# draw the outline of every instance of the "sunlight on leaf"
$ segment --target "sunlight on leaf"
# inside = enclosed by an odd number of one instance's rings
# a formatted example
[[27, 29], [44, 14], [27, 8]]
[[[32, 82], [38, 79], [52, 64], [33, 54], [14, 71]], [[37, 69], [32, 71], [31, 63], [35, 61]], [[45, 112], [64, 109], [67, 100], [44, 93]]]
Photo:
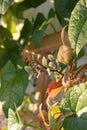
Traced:
[[[61, 118], [59, 118], [61, 116], [61, 111], [60, 111], [59, 105], [57, 103], [55, 103], [51, 106], [51, 108], [49, 109], [49, 111], [48, 111], [48, 119], [49, 119], [49, 124], [50, 124], [50, 127], [52, 130], [60, 130], [61, 127], [62, 125], [62, 119]], [[58, 118], [59, 118], [59, 119]], [[58, 119], [58, 120], [57, 120]]]
[[[86, 124], [87, 120], [87, 84], [83, 83], [80, 84], [76, 85], [75, 85], [67, 91], [64, 97], [63, 98], [60, 106], [63, 113], [64, 112], [66, 115], [66, 119], [65, 117], [63, 124], [64, 128], [64, 130], [82, 130], [82, 129], [86, 130], [87, 128], [87, 122]], [[69, 116], [66, 114], [70, 114], [68, 113], [72, 113], [73, 114]]]
[[7, 10], [11, 5], [14, 0], [0, 0], [0, 14], [3, 14], [1, 15], [5, 14], [5, 13]]
[[69, 39], [71, 43], [72, 48], [76, 49], [76, 54], [78, 54], [81, 48], [86, 44], [87, 40], [87, 0], [79, 0], [79, 1], [76, 5], [71, 15], [70, 21], [69, 24], [69, 32], [68, 30], [69, 35]]
[[83, 83], [76, 85], [69, 89], [63, 98], [60, 106], [64, 113], [71, 112], [77, 112], [83, 108], [87, 106], [87, 100], [86, 102], [87, 94], [87, 84]]
[[42, 59], [42, 64], [43, 66], [47, 66], [47, 60], [44, 56]]
[[61, 112], [59, 107], [57, 103], [54, 103], [51, 107], [48, 112], [48, 118], [50, 121], [51, 115], [54, 115], [54, 119], [56, 119], [60, 116], [60, 112]]
[[9, 109], [8, 116], [8, 130], [20, 130], [23, 126], [23, 124], [20, 119], [17, 118], [20, 118], [16, 116], [16, 115], [12, 109]]

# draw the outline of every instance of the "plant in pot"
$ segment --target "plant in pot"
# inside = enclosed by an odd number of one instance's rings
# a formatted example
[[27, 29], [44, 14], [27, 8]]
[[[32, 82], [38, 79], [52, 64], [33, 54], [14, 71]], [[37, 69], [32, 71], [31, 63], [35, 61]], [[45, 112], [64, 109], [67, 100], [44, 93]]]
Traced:
[[[54, 8], [49, 11], [47, 20], [42, 13], [38, 13], [36, 19], [31, 20], [23, 18], [23, 11], [30, 8], [35, 8], [47, 0], [39, 0], [38, 2], [29, 0], [25, 0], [17, 2], [9, 1], [2, 1], [0, 5], [0, 9], [1, 19], [6, 23], [6, 27], [3, 25], [0, 26], [0, 69], [1, 84], [0, 91], [0, 101], [2, 102], [3, 110], [5, 114], [8, 119], [8, 129], [10, 130], [14, 128], [19, 130], [28, 127], [32, 127], [35, 129], [70, 130], [78, 130], [87, 129], [87, 122], [86, 124], [87, 116], [87, 103], [86, 99], [87, 95], [87, 81], [86, 83], [87, 78], [86, 74], [87, 64], [82, 64], [79, 66], [77, 66], [78, 61], [81, 57], [85, 55], [84, 46], [86, 42], [87, 34], [86, 29], [87, 19], [86, 15], [87, 11], [87, 4], [86, 0], [73, 1], [67, 0], [69, 1], [63, 0], [61, 3], [60, 0], [54, 0]], [[38, 102], [38, 108], [37, 112], [38, 114], [37, 118], [41, 119], [43, 126], [34, 126], [33, 124], [22, 122], [19, 116], [17, 108], [22, 104], [25, 93], [28, 83], [28, 76], [29, 78], [29, 83], [33, 80], [35, 84], [37, 89], [40, 93], [40, 102]], [[57, 49], [57, 44], [51, 44], [43, 46], [44, 45], [40, 44], [43, 38], [45, 31], [47, 27], [51, 22], [54, 19], [55, 15], [59, 18], [60, 24], [65, 27], [58, 34], [58, 40], [61, 44]], [[16, 30], [15, 25], [21, 21], [24, 22], [24, 25], [17, 40], [14, 40], [12, 33]], [[66, 28], [68, 23], [68, 37], [65, 38], [65, 33], [67, 36], [67, 32], [64, 32], [65, 28]], [[69, 41], [65, 40], [69, 37]], [[67, 19], [70, 18], [70, 20]]]

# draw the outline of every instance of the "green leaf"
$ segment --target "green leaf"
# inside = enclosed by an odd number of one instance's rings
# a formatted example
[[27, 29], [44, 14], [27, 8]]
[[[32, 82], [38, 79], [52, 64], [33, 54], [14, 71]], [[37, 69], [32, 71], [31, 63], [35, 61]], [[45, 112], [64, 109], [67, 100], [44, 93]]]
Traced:
[[12, 10], [11, 9], [13, 6], [13, 11], [15, 9], [13, 5], [13, 3], [11, 7], [10, 5], [10, 8], [8, 10], [2, 17], [3, 22], [7, 25], [6, 26], [11, 33], [17, 33], [17, 28], [16, 27], [18, 23], [18, 21], [14, 15]]
[[77, 112], [77, 116], [87, 120], [87, 106], [81, 109], [81, 110]]
[[[67, 117], [66, 117], [63, 124], [64, 130], [87, 130], [87, 118], [86, 119], [84, 119], [75, 115]], [[86, 118], [87, 116], [87, 115], [86, 113]]]
[[0, 67], [3, 67], [8, 61], [9, 59], [15, 66], [20, 65], [22, 67], [23, 67], [25, 63], [24, 62], [21, 58], [19, 49], [18, 42], [14, 40], [11, 40], [7, 39], [3, 42], [5, 43], [2, 43], [0, 50], [0, 59], [1, 63], [0, 61]]
[[48, 112], [48, 118], [50, 121], [51, 116], [54, 115], [54, 119], [57, 119], [60, 114], [60, 110], [58, 104], [56, 103], [54, 103], [51, 107]]
[[53, 17], [54, 18], [55, 16], [55, 12], [53, 8], [52, 7], [48, 13], [48, 19]]
[[35, 8], [42, 4], [43, 3], [47, 1], [45, 0], [36, 0], [38, 1], [34, 0], [24, 0], [23, 2], [19, 3], [19, 4], [17, 8], [18, 12], [19, 11], [21, 10], [22, 11], [26, 10], [30, 8]]
[[79, 1], [75, 7], [72, 13], [69, 24], [69, 29], [68, 31], [69, 35], [69, 39], [71, 43], [72, 48], [75, 48], [76, 50], [76, 54], [78, 54], [80, 50], [85, 44], [87, 41], [87, 0], [79, 0]]
[[32, 23], [27, 19], [25, 19], [23, 29], [22, 27], [20, 39], [24, 38], [22, 39], [24, 39], [28, 37], [30, 36], [28, 35], [31, 35], [33, 27]]
[[19, 0], [19, 2], [15, 2], [11, 4], [11, 5], [4, 15], [1, 17], [4, 18], [4, 22], [6, 23], [6, 21], [8, 25], [11, 21], [10, 20], [14, 21], [12, 20], [15, 20], [15, 22], [19, 23], [17, 22], [19, 21], [15, 18], [23, 18], [23, 14], [22, 10], [19, 10], [17, 9], [20, 2], [21, 1]]
[[66, 68], [67, 66], [65, 64], [61, 63], [59, 63], [59, 67], [61, 72], [63, 72]]
[[46, 19], [42, 13], [38, 13], [35, 20], [34, 25], [34, 30], [40, 27], [42, 24]]
[[4, 42], [8, 40], [6, 39], [12, 39], [12, 35], [11, 34], [8, 30], [9, 29], [3, 28], [5, 27], [0, 26], [0, 67], [3, 67], [8, 60], [9, 58], [9, 54], [7, 49], [6, 48], [4, 43], [6, 43]]
[[33, 0], [25, 0], [19, 4], [20, 7], [23, 6], [23, 9], [36, 8], [37, 7], [46, 1], [47, 0], [37, 0], [39, 1]]
[[78, 54], [78, 57], [77, 58], [79, 59], [85, 55], [85, 51], [84, 47], [82, 48], [81, 49]]
[[9, 51], [16, 51], [14, 52], [18, 51], [19, 46], [18, 45], [17, 41], [15, 40], [6, 39], [4, 42], [4, 44], [5, 48]]
[[0, 48], [0, 66], [1, 68], [5, 65], [9, 58], [9, 54], [7, 50], [8, 49], [3, 48]]
[[70, 112], [76, 112], [76, 113], [82, 109], [87, 106], [87, 84], [83, 83], [76, 85], [69, 89], [63, 98], [60, 106], [62, 111], [65, 113]]
[[53, 115], [50, 116], [49, 124], [51, 129], [54, 130], [58, 130], [58, 126], [57, 125], [56, 120], [55, 120]]
[[47, 27], [51, 22], [53, 19], [54, 18], [49, 18], [51, 19], [46, 20], [43, 22], [42, 23], [39, 28], [35, 29], [32, 35], [32, 39], [31, 39], [34, 43], [36, 47], [36, 48], [40, 48], [41, 41], [44, 35], [45, 31]]
[[16, 67], [10, 62], [8, 62], [4, 67], [2, 70], [1, 77], [1, 81], [0, 96], [0, 101], [4, 102], [3, 103], [3, 109], [5, 113], [6, 116], [8, 116], [8, 109], [11, 108], [14, 110], [15, 110], [15, 108], [14, 104], [16, 104], [17, 108], [20, 104], [21, 105], [24, 95], [26, 87], [27, 87], [28, 81], [28, 77], [27, 73], [21, 68], [21, 69], [14, 68]]
[[20, 0], [19, 1], [19, 2], [16, 2], [11, 5], [9, 9], [11, 12], [13, 16], [16, 16], [14, 17], [21, 19], [19, 18], [23, 18], [23, 14], [22, 10], [18, 10], [18, 5], [19, 7], [20, 1]]
[[46, 22], [44, 22], [44, 26], [40, 29], [37, 29], [33, 32], [32, 37], [32, 42], [34, 42], [36, 48], [40, 48], [41, 42], [42, 39], [45, 31], [47, 27]]
[[21, 129], [23, 126], [23, 124], [19, 118], [19, 115], [17, 116], [12, 109], [9, 109], [8, 114], [8, 130], [13, 130], [13, 129], [17, 130], [21, 130]]
[[[0, 27], [0, 38], [5, 40], [8, 39], [12, 39], [12, 35], [9, 31], [9, 30], [1, 26]], [[1, 44], [1, 43], [0, 42], [0, 44]]]
[[25, 47], [30, 39], [31, 39], [32, 32], [33, 30], [33, 26], [31, 22], [27, 19], [25, 19], [23, 29], [22, 27], [21, 34], [19, 39], [20, 43], [22, 39], [23, 43], [22, 42], [23, 45], [21, 46]]
[[4, 15], [10, 6], [11, 6], [12, 2], [14, 2], [14, 0], [0, 0], [0, 14], [3, 15]]
[[63, 26], [67, 24], [68, 24], [71, 13], [74, 7], [78, 1], [79, 0], [61, 0], [63, 1], [59, 0], [55, 0], [54, 3], [56, 13], [61, 25]]
[[[61, 105], [61, 109], [65, 114], [66, 112], [66, 116], [63, 123], [64, 130], [83, 130], [81, 129], [86, 130], [87, 128], [87, 84], [83, 83], [76, 85], [69, 89], [66, 93], [63, 99], [62, 100], [61, 104], [60, 107]], [[71, 113], [74, 112], [70, 117], [69, 115], [68, 117], [67, 112], [69, 113], [70, 111]]]
[[57, 123], [56, 119], [60, 116], [61, 113], [59, 107], [57, 103], [56, 103], [52, 105], [48, 112], [48, 116], [50, 128], [53, 130], [58, 130], [59, 126], [60, 128], [61, 121], [58, 121]]
[[21, 58], [20, 54], [16, 51], [17, 52], [12, 51], [14, 52], [11, 51], [9, 54], [9, 58], [11, 61], [15, 66], [21, 68], [19, 67], [24, 68], [22, 67], [26, 64], [25, 63]]

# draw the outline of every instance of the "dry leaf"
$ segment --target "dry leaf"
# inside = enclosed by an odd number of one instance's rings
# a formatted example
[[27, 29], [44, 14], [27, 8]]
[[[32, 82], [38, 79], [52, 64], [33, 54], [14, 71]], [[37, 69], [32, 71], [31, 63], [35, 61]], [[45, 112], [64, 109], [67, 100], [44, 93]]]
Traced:
[[47, 90], [47, 94], [48, 92], [49, 97], [53, 98], [59, 94], [62, 90], [63, 89], [62, 85], [62, 81], [61, 78], [58, 82], [54, 81], [49, 84]]
[[72, 83], [68, 72], [66, 72], [62, 80], [62, 84], [65, 89], [67, 89], [71, 87], [72, 85]]
[[62, 82], [61, 78], [58, 82], [54, 81], [53, 81], [48, 85], [47, 92], [48, 93], [53, 89], [54, 89], [61, 86]]
[[63, 90], [63, 86], [53, 89], [49, 92], [49, 96], [50, 98], [54, 98]]
[[70, 59], [72, 55], [72, 48], [68, 46], [64, 45], [61, 45], [58, 52], [57, 56], [57, 60], [62, 63], [67, 64], [69, 64]]

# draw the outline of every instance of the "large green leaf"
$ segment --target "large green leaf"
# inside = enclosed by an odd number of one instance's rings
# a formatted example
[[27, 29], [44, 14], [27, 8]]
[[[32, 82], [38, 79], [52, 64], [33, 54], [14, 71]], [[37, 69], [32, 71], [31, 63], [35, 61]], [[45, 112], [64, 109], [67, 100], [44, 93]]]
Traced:
[[76, 48], [76, 53], [78, 54], [80, 50], [84, 45], [87, 41], [87, 0], [79, 0], [79, 1], [75, 7], [72, 13], [69, 24], [69, 29], [68, 34], [69, 32], [69, 37], [71, 44], [72, 48]]
[[1, 15], [5, 14], [5, 13], [11, 5], [14, 0], [0, 0], [0, 14], [3, 14]]
[[0, 96], [0, 101], [4, 102], [3, 103], [3, 109], [5, 113], [6, 116], [8, 116], [8, 109], [11, 108], [14, 110], [15, 110], [15, 103], [17, 107], [21, 104], [24, 96], [25, 90], [27, 86], [28, 82], [28, 76], [26, 72], [21, 68], [20, 69], [16, 69], [14, 65], [10, 62], [8, 62], [4, 67], [2, 70], [1, 77], [1, 81]]
[[61, 104], [61, 108], [65, 113], [70, 112], [77, 112], [83, 108], [87, 106], [87, 84], [82, 83], [77, 85], [76, 85], [68, 90], [64, 97], [63, 98]]
[[8, 49], [6, 48], [4, 43], [6, 42], [6, 46], [8, 42], [7, 41], [8, 39], [12, 39], [12, 35], [11, 34], [8, 30], [9, 29], [3, 28], [5, 27], [0, 26], [0, 67], [3, 67], [8, 60], [9, 60], [9, 56]]
[[70, 116], [66, 118], [65, 119], [63, 124], [64, 130], [87, 130], [87, 113], [86, 115], [86, 119], [84, 119], [81, 117], [75, 116], [77, 115]]
[[83, 83], [76, 85], [69, 89], [63, 98], [60, 106], [62, 111], [67, 114], [68, 113], [70, 112], [71, 114], [73, 111], [73, 115], [66, 117], [63, 123], [64, 127], [64, 130], [74, 130], [72, 129], [77, 130], [77, 129], [79, 130], [83, 130], [81, 129], [87, 130], [87, 84]]
[[0, 48], [0, 66], [1, 68], [5, 65], [9, 58], [9, 55], [7, 49], [3, 48]]
[[67, 24], [68, 24], [69, 21], [68, 21], [70, 17], [72, 11], [74, 7], [78, 1], [79, 0], [55, 0], [54, 4], [57, 16], [59, 20], [61, 25], [63, 26]]
[[15, 40], [6, 39], [4, 42], [4, 47], [9, 51], [18, 51], [19, 47], [17, 41]]
[[9, 59], [13, 64], [17, 66], [18, 65], [19, 65], [23, 66], [24, 64], [24, 63], [21, 58], [20, 54], [21, 52], [19, 50], [19, 46], [17, 41], [13, 40], [9, 37], [9, 40], [8, 38], [4, 40], [4, 38], [2, 35], [2, 42], [0, 44], [1, 44], [0, 51], [0, 67], [2, 68], [6, 63], [6, 61], [7, 63]]

